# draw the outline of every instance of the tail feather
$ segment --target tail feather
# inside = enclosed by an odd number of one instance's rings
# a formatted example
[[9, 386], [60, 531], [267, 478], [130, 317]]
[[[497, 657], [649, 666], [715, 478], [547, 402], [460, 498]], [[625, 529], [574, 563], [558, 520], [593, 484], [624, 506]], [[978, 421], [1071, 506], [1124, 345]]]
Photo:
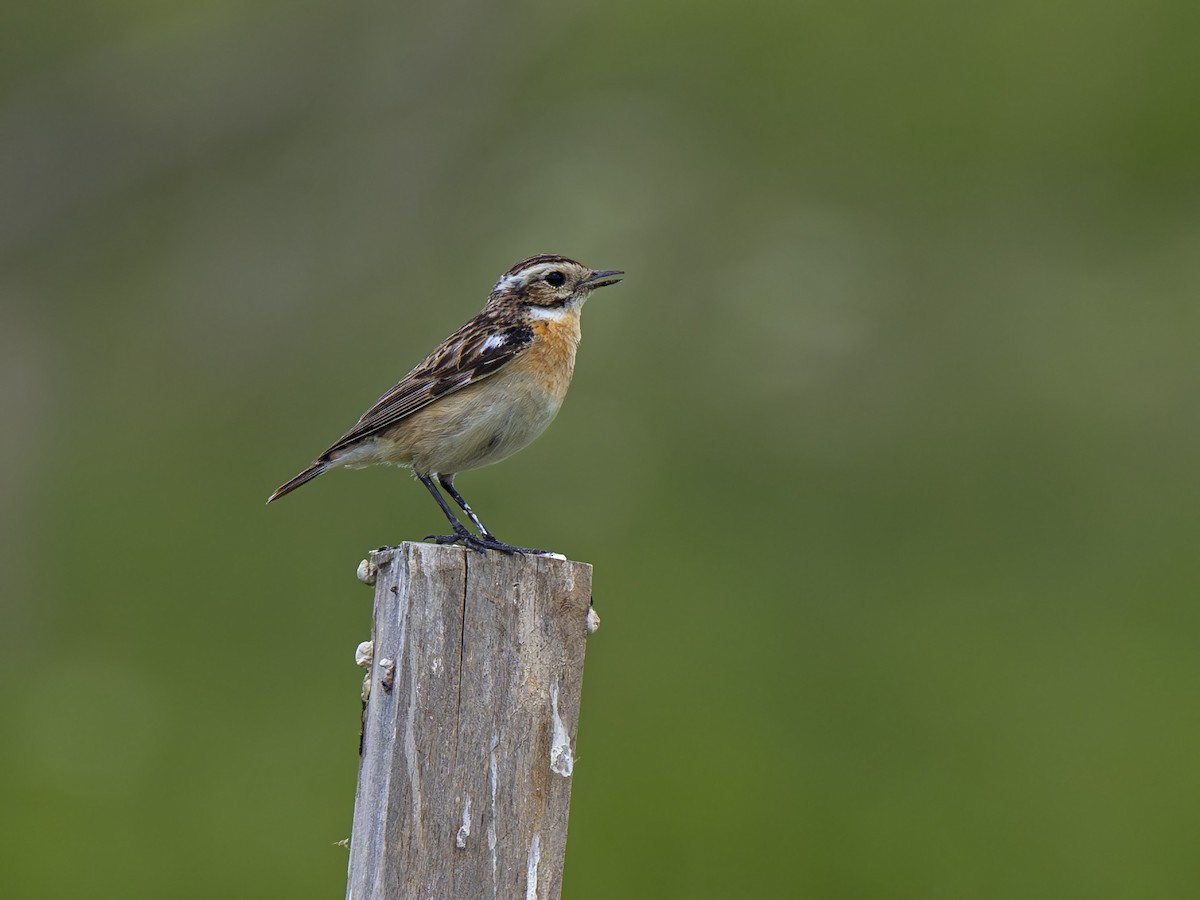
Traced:
[[267, 504], [287, 494], [321, 474], [329, 468], [330, 463], [325, 461], [317, 461], [296, 476], [275, 490], [273, 494], [268, 498]]

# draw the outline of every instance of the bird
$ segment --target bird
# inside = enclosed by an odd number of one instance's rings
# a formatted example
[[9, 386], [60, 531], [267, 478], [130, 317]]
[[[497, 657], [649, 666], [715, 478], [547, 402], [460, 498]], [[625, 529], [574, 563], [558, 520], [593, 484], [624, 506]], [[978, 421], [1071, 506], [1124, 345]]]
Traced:
[[[526, 446], [544, 431], [559, 411], [572, 378], [580, 331], [581, 308], [595, 289], [616, 284], [626, 274], [620, 270], [595, 270], [561, 255], [545, 254], [525, 258], [508, 269], [494, 285], [482, 310], [446, 339], [366, 411], [353, 426], [301, 472], [271, 493], [269, 504], [332, 468], [390, 464], [409, 468], [433, 496], [452, 527], [452, 534], [426, 536], [439, 544], [458, 544], [475, 551], [493, 550], [508, 554], [539, 554], [545, 551], [506, 544], [487, 528], [454, 485], [456, 474], [499, 462]], [[450, 507], [438, 486], [462, 509], [479, 534], [472, 533]]]

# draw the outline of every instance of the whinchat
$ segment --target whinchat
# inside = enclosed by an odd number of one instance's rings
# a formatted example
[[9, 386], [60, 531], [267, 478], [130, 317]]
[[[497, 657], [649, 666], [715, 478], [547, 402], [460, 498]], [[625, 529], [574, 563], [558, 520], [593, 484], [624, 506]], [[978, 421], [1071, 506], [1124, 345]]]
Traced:
[[[428, 537], [439, 543], [459, 543], [470, 549], [523, 553], [544, 552], [505, 544], [489, 531], [454, 486], [455, 474], [498, 462], [524, 447], [545, 430], [559, 410], [571, 380], [580, 333], [580, 311], [593, 290], [619, 282], [624, 273], [618, 270], [595, 270], [560, 255], [539, 255], [518, 262], [496, 282], [483, 309], [447, 339], [363, 414], [356, 424], [308, 467], [269, 496], [268, 503], [288, 493], [331, 468], [391, 464], [408, 467], [428, 489], [451, 524], [453, 534]], [[439, 483], [480, 532], [474, 535], [459, 519], [437, 488]]]

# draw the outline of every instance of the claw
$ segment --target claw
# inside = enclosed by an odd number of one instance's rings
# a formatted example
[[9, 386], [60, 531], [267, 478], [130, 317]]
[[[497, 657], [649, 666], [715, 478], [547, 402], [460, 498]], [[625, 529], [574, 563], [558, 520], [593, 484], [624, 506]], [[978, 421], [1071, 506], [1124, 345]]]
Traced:
[[533, 548], [528, 548], [513, 546], [500, 541], [489, 535], [484, 539], [476, 539], [477, 543], [485, 548], [499, 551], [507, 554], [526, 555], [544, 555], [549, 551]]
[[533, 555], [545, 555], [548, 551], [531, 548], [517, 547], [500, 541], [490, 534], [479, 537], [469, 533], [444, 535], [427, 535], [425, 539], [440, 545], [459, 544], [468, 549], [480, 552], [494, 550], [508, 554]]
[[430, 540], [439, 545], [448, 545], [459, 544], [468, 549], [474, 550], [478, 552], [482, 552], [486, 549], [476, 537], [468, 533], [460, 535], [458, 534], [442, 535], [427, 535], [425, 539]]

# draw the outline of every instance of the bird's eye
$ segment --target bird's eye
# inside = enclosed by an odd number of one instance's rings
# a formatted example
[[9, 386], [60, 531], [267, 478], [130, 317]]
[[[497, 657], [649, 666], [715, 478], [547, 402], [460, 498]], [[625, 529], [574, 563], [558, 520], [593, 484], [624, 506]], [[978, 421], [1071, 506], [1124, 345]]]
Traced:
[[560, 287], [565, 283], [566, 277], [563, 272], [555, 270], [546, 275], [544, 280], [553, 287]]

